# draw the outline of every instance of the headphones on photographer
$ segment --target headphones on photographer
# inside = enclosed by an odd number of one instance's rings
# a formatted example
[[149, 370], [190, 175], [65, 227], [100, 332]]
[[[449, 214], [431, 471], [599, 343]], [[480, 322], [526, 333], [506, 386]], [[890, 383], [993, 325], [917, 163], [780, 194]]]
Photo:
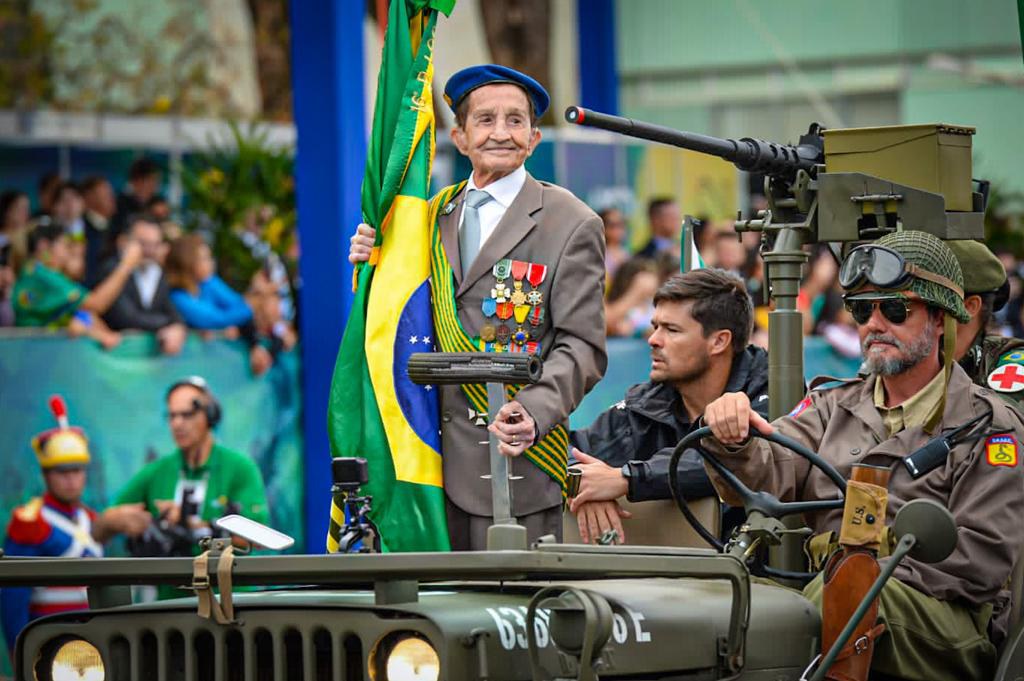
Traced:
[[185, 386], [190, 386], [199, 390], [205, 396], [205, 403], [198, 399], [193, 399], [193, 407], [206, 415], [208, 427], [212, 429], [218, 425], [222, 417], [222, 410], [219, 402], [213, 394], [206, 380], [200, 376], [192, 375], [181, 379], [172, 384], [165, 393], [165, 402], [176, 389]]

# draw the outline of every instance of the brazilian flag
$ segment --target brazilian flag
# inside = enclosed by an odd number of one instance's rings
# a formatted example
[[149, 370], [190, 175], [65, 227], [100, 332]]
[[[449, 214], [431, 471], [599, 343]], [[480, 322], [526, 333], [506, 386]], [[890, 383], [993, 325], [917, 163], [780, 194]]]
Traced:
[[1024, 53], [1024, 0], [1018, 0], [1017, 4], [1018, 6], [1018, 14], [1019, 28], [1021, 40], [1022, 48], [1022, 53]]
[[[356, 293], [335, 366], [328, 411], [328, 429], [333, 456], [362, 456], [368, 460], [370, 482], [364, 491], [373, 495], [373, 515], [385, 551], [436, 551], [449, 549], [443, 493], [438, 396], [432, 387], [414, 385], [407, 376], [406, 361], [413, 352], [433, 351], [434, 335], [430, 301], [430, 226], [428, 219], [429, 184], [434, 150], [435, 125], [431, 85], [433, 37], [438, 11], [450, 16], [455, 0], [391, 0], [384, 43], [369, 150], [361, 197], [363, 220], [376, 229], [377, 237], [373, 257], [355, 272]], [[339, 509], [334, 507], [327, 551], [337, 550]]]

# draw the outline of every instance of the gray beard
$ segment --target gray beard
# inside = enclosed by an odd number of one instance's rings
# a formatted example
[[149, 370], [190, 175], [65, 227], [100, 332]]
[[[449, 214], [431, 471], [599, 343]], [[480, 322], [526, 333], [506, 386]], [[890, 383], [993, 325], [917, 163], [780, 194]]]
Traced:
[[[916, 365], [921, 361], [933, 353], [937, 340], [932, 334], [926, 334], [908, 343], [903, 343], [891, 336], [884, 334], [869, 334], [862, 343], [862, 353], [865, 357], [864, 368], [870, 373], [885, 376], [891, 376], [903, 373]], [[867, 344], [873, 341], [882, 341], [893, 344], [903, 355], [892, 359], [879, 356], [872, 356], [867, 349]]]

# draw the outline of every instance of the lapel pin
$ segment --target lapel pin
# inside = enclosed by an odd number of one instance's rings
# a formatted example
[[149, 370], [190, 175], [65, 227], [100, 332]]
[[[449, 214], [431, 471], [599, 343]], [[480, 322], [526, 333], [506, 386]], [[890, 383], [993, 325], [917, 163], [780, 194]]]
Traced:
[[454, 202], [449, 202], [443, 207], [442, 212], [443, 215], [447, 215], [451, 214], [454, 210], [455, 206]]

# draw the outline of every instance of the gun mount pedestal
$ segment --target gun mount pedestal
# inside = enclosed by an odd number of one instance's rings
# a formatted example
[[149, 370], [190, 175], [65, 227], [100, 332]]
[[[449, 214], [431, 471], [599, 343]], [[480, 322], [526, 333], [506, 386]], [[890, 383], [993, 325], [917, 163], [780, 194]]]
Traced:
[[[542, 375], [542, 363], [539, 357], [522, 353], [415, 353], [408, 360], [409, 378], [416, 384], [457, 385], [484, 383], [487, 387], [489, 419], [493, 419], [506, 401], [505, 385], [537, 383]], [[518, 524], [512, 513], [509, 461], [499, 450], [500, 442], [492, 432], [488, 438], [493, 514], [493, 523], [487, 530], [487, 550], [524, 550], [528, 548], [526, 528]]]
[[[487, 550], [518, 550], [527, 548], [527, 535], [526, 528], [518, 524], [511, 511], [511, 482], [508, 458], [499, 452], [499, 441], [494, 433], [490, 433], [488, 439], [493, 512], [493, 523], [487, 530]], [[505, 384], [488, 381], [487, 386], [489, 419], [493, 420], [497, 413], [505, 402]]]

